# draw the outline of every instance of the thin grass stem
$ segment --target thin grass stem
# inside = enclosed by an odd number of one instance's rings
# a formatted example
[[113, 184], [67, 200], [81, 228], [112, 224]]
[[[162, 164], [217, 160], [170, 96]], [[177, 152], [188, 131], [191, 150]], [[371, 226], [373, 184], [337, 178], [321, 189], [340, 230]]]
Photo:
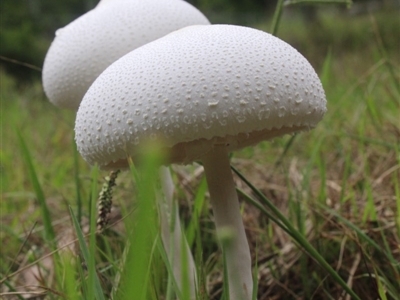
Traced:
[[[69, 207], [71, 217], [74, 228], [77, 235], [78, 241], [83, 259], [83, 263], [87, 264], [89, 272], [93, 273], [88, 275], [94, 278], [88, 282], [92, 281], [92, 285], [88, 284], [87, 283], [85, 291], [86, 290], [85, 294], [87, 295], [87, 299], [94, 299], [95, 296], [99, 300], [105, 300], [104, 293], [103, 295], [101, 284], [96, 272], [95, 268], [90, 266], [90, 262], [91, 260], [90, 256], [92, 253], [90, 252], [85, 240], [82, 230], [74, 213], [71, 207]], [[82, 272], [81, 274], [81, 279], [85, 278]], [[94, 236], [94, 232], [90, 234]], [[88, 298], [91, 296], [93, 298]]]
[[315, 249], [305, 238], [302, 234], [297, 231], [291, 223], [265, 196], [256, 188], [235, 168], [231, 167], [233, 170], [245, 184], [249, 186], [251, 189], [259, 198], [277, 217], [287, 228], [291, 233], [293, 238], [307, 251], [311, 258], [315, 259], [334, 279], [350, 296], [357, 300], [361, 300], [358, 296], [346, 283], [338, 274]]
[[287, 6], [301, 4], [313, 5], [317, 4], [317, 5], [321, 4], [328, 5], [337, 5], [344, 4], [349, 8], [352, 4], [353, 3], [352, 0], [285, 0], [284, 2], [284, 6]]
[[73, 147], [73, 151], [74, 167], [74, 171], [75, 187], [76, 191], [77, 219], [79, 223], [80, 224], [81, 224], [82, 216], [82, 203], [81, 188], [81, 184], [79, 176], [80, 176], [79, 163], [79, 155], [76, 146], [75, 142], [72, 143]]
[[19, 141], [21, 151], [27, 167], [28, 171], [36, 196], [37, 200], [39, 203], [41, 208], [41, 212], [43, 220], [44, 230], [44, 237], [54, 251], [56, 249], [55, 240], [55, 234], [51, 219], [49, 208], [48, 208], [44, 193], [38, 178], [31, 156], [30, 152], [22, 136], [21, 132], [17, 129], [17, 134]]
[[278, 0], [274, 13], [272, 21], [272, 24], [270, 29], [270, 33], [275, 36], [277, 35], [277, 33], [281, 17], [281, 16], [283, 12], [284, 0]]

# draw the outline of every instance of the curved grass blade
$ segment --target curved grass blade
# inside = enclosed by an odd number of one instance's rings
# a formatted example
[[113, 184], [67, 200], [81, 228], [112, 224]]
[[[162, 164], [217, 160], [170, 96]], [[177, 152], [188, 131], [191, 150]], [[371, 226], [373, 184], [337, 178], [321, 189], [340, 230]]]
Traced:
[[286, 227], [292, 237], [296, 240], [298, 244], [302, 246], [310, 256], [312, 258], [316, 260], [334, 279], [352, 298], [358, 300], [362, 300], [355, 293], [338, 274], [326, 261], [310, 243], [306, 239], [300, 232], [298, 232], [288, 219], [281, 213], [277, 207], [276, 207], [256, 188], [235, 168], [231, 166], [232, 169], [246, 185], [248, 185], [255, 194], [259, 197], [260, 201], [268, 207], [272, 212]]
[[284, 0], [278, 0], [278, 2], [274, 13], [271, 27], [270, 32], [272, 35], [276, 36], [282, 13], [284, 4]]
[[79, 167], [79, 158], [78, 160], [79, 155], [76, 146], [75, 142], [73, 142], [73, 149], [74, 169], [74, 174], [76, 191], [76, 195], [77, 213], [77, 219], [79, 223], [80, 224], [81, 224], [82, 216], [82, 205], [81, 188], [81, 184], [79, 176], [80, 172]]
[[14, 293], [16, 294], [12, 295], [16, 298], [18, 298], [20, 300], [25, 300], [25, 298], [24, 298], [19, 294], [18, 294], [16, 290], [11, 283], [7, 280], [3, 281], [5, 282], [1, 282], [9, 289], [9, 292]]
[[192, 216], [190, 222], [186, 231], [187, 240], [190, 248], [191, 247], [192, 247], [194, 243], [196, 236], [197, 233], [199, 232], [200, 228], [199, 220], [204, 207], [205, 197], [206, 191], [207, 193], [207, 186], [206, 181], [204, 176], [202, 180], [203, 181], [201, 181], [196, 193], [194, 202], [194, 206]]
[[133, 294], [137, 300], [149, 299], [149, 292], [151, 283], [151, 278], [149, 271], [153, 262], [155, 242], [157, 238], [157, 231], [156, 227], [158, 223], [155, 204], [156, 200], [155, 188], [157, 183], [158, 173], [158, 169], [162, 160], [162, 154], [157, 146], [153, 144], [149, 145], [141, 152], [147, 154], [140, 157], [138, 167], [134, 166], [132, 159], [128, 158], [132, 179], [136, 184], [137, 197], [136, 199], [136, 211], [135, 220], [130, 221], [127, 226], [132, 229], [128, 239], [130, 243], [130, 248], [127, 254], [126, 263], [122, 272], [122, 279], [120, 291], [116, 294], [118, 299], [131, 299]]
[[77, 235], [80, 248], [84, 261], [88, 264], [89, 276], [93, 277], [92, 284], [89, 283], [87, 287], [87, 299], [92, 299], [105, 300], [100, 281], [95, 270], [95, 266], [91, 266], [91, 260], [90, 255], [94, 255], [94, 253], [90, 253], [89, 249], [86, 244], [83, 233], [76, 217], [71, 207], [69, 207], [71, 218]]
[[168, 279], [169, 283], [168, 284], [169, 290], [167, 293], [168, 296], [165, 298], [168, 300], [173, 299], [172, 296], [172, 288], [174, 289], [177, 299], [183, 299], [182, 294], [179, 288], [178, 284], [174, 275], [173, 269], [169, 259], [163, 245], [160, 237], [158, 236], [156, 240], [158, 250], [161, 256], [162, 260], [165, 264], [168, 274]]
[[274, 216], [268, 211], [265, 208], [265, 207], [256, 200], [239, 188], [236, 188], [237, 193], [244, 197], [245, 201], [256, 207], [262, 212], [270, 219], [280, 227], [286, 232], [290, 235], [291, 235], [290, 231], [288, 230], [284, 224], [283, 224]]
[[[318, 204], [318, 205], [335, 217], [342, 223], [346, 225], [350, 228], [355, 231], [360, 238], [366, 242], [380, 253], [384, 255], [390, 262], [395, 269], [396, 269], [399, 274], [400, 272], [400, 262], [399, 262], [393, 257], [392, 253], [383, 249], [372, 239], [366, 234], [358, 227], [354, 224], [345, 218], [344, 218], [337, 213], [333, 210], [319, 203]], [[385, 237], [384, 239], [383, 239], [385, 242]]]
[[279, 167], [281, 165], [284, 158], [289, 150], [293, 144], [295, 139], [297, 136], [297, 134], [295, 132], [286, 143], [284, 147], [284, 149], [282, 153], [276, 161], [274, 165], [275, 168]]
[[306, 4], [310, 5], [315, 4], [337, 5], [341, 4], [345, 4], [347, 8], [351, 7], [352, 3], [353, 3], [352, 0], [287, 0], [286, 2], [285, 0], [284, 6], [288, 6], [298, 4]]
[[36, 196], [38, 202], [39, 202], [41, 210], [41, 214], [43, 219], [44, 233], [44, 237], [47, 242], [51, 245], [52, 250], [56, 250], [55, 239], [55, 233], [53, 228], [50, 214], [49, 209], [46, 202], [45, 196], [39, 181], [37, 175], [31, 156], [29, 149], [24, 140], [20, 131], [16, 130], [23, 158], [24, 158], [28, 171]]

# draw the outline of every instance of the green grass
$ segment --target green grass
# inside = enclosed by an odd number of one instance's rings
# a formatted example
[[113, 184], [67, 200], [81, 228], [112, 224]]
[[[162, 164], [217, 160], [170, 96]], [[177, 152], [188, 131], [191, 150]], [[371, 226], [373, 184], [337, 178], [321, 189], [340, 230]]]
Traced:
[[[321, 76], [328, 98], [328, 112], [321, 123], [312, 131], [267, 142], [234, 154], [232, 164], [251, 186], [236, 177], [242, 203], [243, 216], [258, 278], [258, 299], [339, 299], [344, 290], [353, 290], [353, 299], [398, 299], [400, 287], [400, 92], [398, 88], [400, 59], [391, 36], [399, 36], [398, 20], [393, 12], [382, 12], [372, 16], [334, 18], [328, 14], [321, 18], [318, 30], [310, 31], [301, 19], [287, 20], [283, 14], [277, 34], [300, 48]], [[39, 82], [23, 86], [1, 71], [0, 219], [0, 295], [6, 299], [21, 299], [27, 291], [44, 292], [46, 299], [128, 299], [131, 294], [142, 295], [136, 299], [174, 299], [174, 295], [188, 291], [178, 291], [159, 238], [156, 206], [153, 201], [155, 162], [157, 158], [147, 157], [143, 165], [120, 174], [114, 192], [114, 209], [109, 228], [101, 235], [95, 233], [95, 201], [105, 173], [89, 167], [76, 153], [73, 137], [74, 113], [58, 109], [46, 101]], [[205, 181], [201, 174], [197, 176], [197, 165], [186, 167], [174, 166], [181, 217], [198, 269], [199, 299], [220, 299], [226, 287], [220, 279], [224, 272], [222, 254], [216, 241]], [[41, 271], [35, 280], [31, 272], [37, 268]], [[271, 24], [260, 24], [260, 28], [270, 28]]]

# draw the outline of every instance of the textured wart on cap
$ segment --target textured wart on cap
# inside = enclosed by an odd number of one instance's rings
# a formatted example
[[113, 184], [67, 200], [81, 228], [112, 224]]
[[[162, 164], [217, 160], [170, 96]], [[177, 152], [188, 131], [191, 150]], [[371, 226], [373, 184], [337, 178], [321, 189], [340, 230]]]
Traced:
[[77, 110], [84, 95], [89, 87], [100, 73], [113, 62], [125, 54], [136, 48], [161, 37], [175, 30], [194, 24], [210, 24], [202, 13], [192, 6], [184, 1], [178, 0], [121, 0], [107, 1], [103, 0], [97, 7], [56, 32], [56, 36], [46, 56], [43, 68], [43, 82], [45, 93], [52, 103], [61, 107]]
[[145, 140], [160, 138], [171, 151], [171, 162], [187, 163], [204, 155], [216, 144], [225, 144], [230, 151], [284, 134], [314, 128], [326, 111], [326, 99], [320, 80], [310, 64], [302, 55], [288, 44], [269, 34], [253, 29], [229, 25], [210, 25], [206, 26], [192, 26], [175, 32], [133, 51], [113, 64], [95, 81], [84, 98], [78, 112], [75, 127], [78, 150], [90, 164], [97, 163], [104, 168], [125, 166], [126, 155], [135, 155], [137, 146]]

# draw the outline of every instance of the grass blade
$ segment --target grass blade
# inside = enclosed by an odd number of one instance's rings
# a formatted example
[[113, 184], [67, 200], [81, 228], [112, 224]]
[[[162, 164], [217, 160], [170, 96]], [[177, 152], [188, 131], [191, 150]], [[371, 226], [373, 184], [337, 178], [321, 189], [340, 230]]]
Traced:
[[19, 141], [21, 151], [27, 167], [28, 171], [36, 196], [37, 200], [39, 203], [41, 208], [41, 212], [43, 220], [44, 232], [44, 237], [47, 242], [51, 245], [52, 250], [54, 250], [56, 246], [55, 245], [55, 233], [53, 228], [49, 209], [46, 202], [45, 196], [37, 176], [29, 150], [19, 130], [17, 130], [17, 134]]
[[352, 4], [352, 0], [288, 0], [286, 1], [285, 1], [284, 5], [287, 6], [298, 4], [328, 4], [335, 5], [344, 4], [349, 8]]
[[270, 31], [271, 34], [276, 36], [282, 13], [283, 12], [284, 0], [278, 0], [275, 11], [273, 17], [272, 23]]
[[76, 217], [71, 207], [69, 207], [70, 213], [74, 228], [78, 238], [78, 241], [83, 258], [85, 263], [87, 264], [89, 273], [89, 277], [92, 277], [92, 285], [88, 284], [87, 289], [87, 299], [92, 299], [105, 300], [104, 294], [103, 294], [101, 285], [94, 266], [91, 265], [92, 258], [89, 256], [94, 254], [89, 251], [83, 233]]
[[297, 136], [297, 134], [293, 134], [290, 138], [286, 143], [284, 147], [284, 149], [282, 153], [279, 157], [274, 164], [275, 169], [276, 168], [279, 167], [282, 163], [287, 153], [293, 144], [295, 139]]
[[74, 173], [76, 192], [77, 215], [77, 217], [79, 224], [81, 224], [82, 214], [82, 205], [81, 188], [81, 184], [79, 176], [80, 172], [79, 171], [79, 158], [78, 160], [79, 155], [76, 146], [75, 142], [73, 142], [74, 166]]
[[88, 268], [88, 281], [89, 295], [92, 296], [93, 294], [96, 295], [96, 299], [100, 299], [100, 295], [103, 296], [102, 288], [98, 279], [95, 265], [95, 257], [96, 235], [96, 219], [97, 213], [96, 208], [98, 191], [97, 184], [99, 170], [97, 166], [94, 166], [92, 170], [92, 176], [91, 174], [92, 182], [91, 190], [90, 213], [90, 227], [88, 256], [86, 261]]
[[149, 273], [152, 265], [154, 244], [157, 237], [157, 227], [158, 222], [156, 208], [156, 196], [155, 191], [158, 175], [158, 170], [162, 157], [157, 146], [153, 145], [149, 145], [142, 152], [147, 154], [140, 158], [139, 170], [136, 169], [131, 159], [129, 158], [132, 179], [136, 182], [137, 198], [135, 199], [137, 203], [134, 220], [126, 224], [131, 232], [129, 236], [130, 248], [127, 254], [127, 259], [124, 267], [120, 291], [117, 295], [117, 299], [132, 299], [133, 294], [137, 300], [149, 299], [148, 294], [152, 277]]
[[12, 297], [14, 297], [20, 300], [25, 300], [25, 298], [20, 295], [15, 289], [11, 283], [7, 280], [1, 283], [8, 287], [10, 293], [16, 293], [12, 295], [14, 296]]
[[190, 248], [192, 247], [195, 240], [196, 234], [197, 233], [199, 232], [200, 228], [199, 219], [202, 213], [204, 205], [205, 197], [205, 195], [207, 191], [207, 186], [206, 181], [204, 176], [202, 180], [203, 181], [201, 181], [196, 193], [194, 203], [193, 213], [190, 222], [186, 231], [187, 241]]
[[323, 87], [327, 87], [331, 78], [332, 70], [332, 51], [330, 47], [325, 58], [323, 64], [320, 76], [321, 84], [322, 82]]
[[382, 254], [391, 262], [392, 266], [396, 268], [398, 273], [400, 273], [400, 263], [394, 258], [390, 252], [387, 252], [381, 247], [358, 227], [354, 224], [345, 218], [341, 216], [335, 211], [321, 204], [319, 204], [324, 210], [328, 212], [332, 215], [336, 217], [339, 221], [347, 226], [356, 232], [359, 237]]
[[371, 13], [370, 15], [371, 21], [377, 44], [381, 57], [385, 60], [385, 64], [387, 68], [390, 75], [390, 79], [391, 79], [396, 89], [398, 94], [400, 94], [400, 84], [396, 76], [396, 73], [392, 65], [389, 61], [387, 51], [378, 26], [377, 22], [375, 18]]
[[268, 211], [267, 211], [263, 205], [239, 188], [236, 188], [236, 189], [239, 194], [240, 195], [244, 197], [245, 201], [256, 207], [262, 212], [270, 219], [286, 232], [290, 235], [290, 231], [288, 230], [284, 224], [283, 224], [274, 216]]
[[178, 299], [185, 299], [183, 298], [182, 298], [182, 294], [178, 287], [178, 284], [174, 275], [173, 269], [164, 247], [164, 246], [160, 237], [158, 237], [157, 240], [157, 247], [161, 255], [161, 257], [167, 269], [168, 275], [168, 286], [169, 290], [168, 290], [166, 299], [169, 300], [169, 299], [173, 299], [172, 295], [172, 291], [171, 287], [173, 287], [175, 291], [177, 300]]
[[76, 261], [75, 261], [73, 256], [68, 252], [64, 252], [61, 256], [63, 263], [65, 287], [65, 290], [69, 300], [78, 300], [80, 299], [78, 291], [79, 291], [75, 277], [75, 265]]
[[291, 233], [291, 235], [297, 242], [300, 245], [306, 250], [310, 257], [316, 260], [334, 279], [352, 298], [357, 300], [361, 300], [355, 293], [337, 273], [326, 261], [310, 243], [306, 239], [301, 233], [299, 233], [291, 223], [266, 197], [245, 178], [236, 168], [232, 167], [233, 171], [238, 175], [240, 179], [250, 187], [250, 188], [259, 198], [273, 213], [287, 228]]

